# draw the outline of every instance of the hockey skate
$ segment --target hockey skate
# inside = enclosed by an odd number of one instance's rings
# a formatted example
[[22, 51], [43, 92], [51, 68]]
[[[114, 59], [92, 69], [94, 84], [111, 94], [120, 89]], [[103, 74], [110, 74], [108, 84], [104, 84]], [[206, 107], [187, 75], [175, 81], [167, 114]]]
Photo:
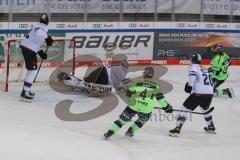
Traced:
[[173, 129], [169, 131], [169, 136], [174, 137], [178, 137], [179, 133], [180, 135], [181, 128], [182, 127], [178, 126]]
[[135, 136], [134, 135], [132, 128], [130, 127], [125, 134], [125, 136], [131, 137]]
[[21, 95], [20, 101], [30, 103], [33, 101], [34, 97], [35, 96], [30, 95], [30, 92], [26, 92], [25, 90], [22, 90]]
[[213, 123], [212, 123], [206, 127], [204, 127], [205, 132], [213, 134], [216, 134], [215, 127]]
[[233, 96], [233, 95], [230, 89], [228, 88], [224, 89], [223, 90], [223, 94], [228, 96], [230, 98], [234, 97]]
[[105, 140], [112, 136], [114, 133], [112, 130], [107, 131], [109, 132], [104, 133], [104, 138]]
[[30, 95], [33, 99], [34, 98], [36, 94], [33, 92], [29, 91], [29, 97]]

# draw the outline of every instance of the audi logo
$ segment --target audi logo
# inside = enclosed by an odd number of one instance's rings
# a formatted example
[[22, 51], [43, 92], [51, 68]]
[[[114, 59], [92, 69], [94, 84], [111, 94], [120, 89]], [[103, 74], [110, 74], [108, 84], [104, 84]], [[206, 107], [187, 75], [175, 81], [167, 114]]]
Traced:
[[56, 24], [56, 28], [66, 28], [66, 25], [64, 24]]
[[240, 25], [238, 24], [236, 25], [235, 26], [236, 29], [240, 29]]
[[29, 25], [27, 24], [19, 24], [19, 28], [29, 28]]
[[102, 24], [93, 24], [93, 28], [102, 28]]
[[130, 23], [129, 26], [130, 27], [134, 28], [138, 26], [137, 25], [136, 23]]
[[186, 24], [184, 23], [177, 23], [177, 27], [181, 28], [185, 28], [186, 26]]
[[206, 28], [215, 28], [215, 24], [206, 24]]

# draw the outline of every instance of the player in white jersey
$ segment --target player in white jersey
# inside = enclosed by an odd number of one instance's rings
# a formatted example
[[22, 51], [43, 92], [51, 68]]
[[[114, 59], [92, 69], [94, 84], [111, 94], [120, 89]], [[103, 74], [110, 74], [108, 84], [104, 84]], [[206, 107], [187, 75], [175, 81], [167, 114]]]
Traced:
[[[177, 124], [175, 128], [169, 131], [169, 135], [172, 136], [177, 137], [180, 132], [183, 125], [187, 118], [187, 112], [185, 111], [192, 111], [196, 109], [199, 105], [203, 113], [207, 112], [210, 106], [214, 93], [213, 81], [207, 70], [200, 65], [201, 63], [201, 55], [199, 54], [194, 54], [192, 57], [192, 63], [189, 67], [189, 76], [188, 81], [185, 86], [185, 92], [190, 93], [191, 93], [189, 97], [186, 99], [181, 108], [182, 112], [178, 115], [177, 120]], [[204, 130], [209, 133], [215, 133], [215, 129], [212, 117], [213, 116], [209, 113], [204, 115], [205, 120], [207, 123], [207, 127], [204, 127]]]
[[92, 92], [93, 88], [96, 88], [96, 90], [103, 91], [102, 93], [111, 93], [112, 85], [117, 91], [121, 92], [125, 92], [123, 91], [125, 90], [127, 85], [131, 83], [131, 79], [126, 77], [128, 72], [128, 65], [127, 60], [123, 59], [125, 60], [119, 61], [115, 64], [108, 66], [102, 65], [104, 66], [99, 67], [93, 71], [87, 76], [82, 79], [80, 79], [69, 74], [64, 72], [60, 72], [57, 76], [60, 82], [61, 82], [65, 85], [73, 87], [73, 89], [77, 91], [84, 92], [87, 90], [89, 93]]
[[40, 23], [34, 26], [31, 30], [26, 36], [25, 34], [25, 38], [21, 44], [20, 48], [21, 48], [23, 56], [25, 61], [25, 65], [27, 70], [24, 81], [23, 89], [21, 93], [21, 100], [31, 102], [36, 94], [32, 92], [31, 93], [30, 89], [32, 85], [37, 74], [37, 53], [41, 58], [43, 60], [47, 59], [47, 54], [41, 49], [41, 45], [45, 42], [46, 42], [47, 46], [51, 46], [53, 42], [51, 36], [48, 36], [48, 27], [49, 19], [46, 13], [40, 16]]

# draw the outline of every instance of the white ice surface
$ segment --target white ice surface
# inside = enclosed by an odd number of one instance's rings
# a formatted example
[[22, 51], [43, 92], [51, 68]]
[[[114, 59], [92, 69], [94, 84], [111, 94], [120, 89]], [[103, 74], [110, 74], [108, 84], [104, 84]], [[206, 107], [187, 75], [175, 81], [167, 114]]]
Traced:
[[[175, 126], [175, 121], [171, 121], [153, 120], [149, 122], [131, 139], [123, 136], [127, 128], [125, 127], [115, 136], [107, 141], [102, 140], [102, 135], [118, 117], [126, 105], [120, 99], [118, 107], [109, 113], [99, 118], [83, 122], [66, 122], [57, 118], [55, 114], [55, 107], [58, 102], [66, 98], [74, 100], [71, 110], [74, 113], [81, 113], [92, 109], [102, 102], [101, 100], [88, 97], [67, 95], [61, 94], [51, 90], [48, 86], [34, 86], [37, 95], [35, 101], [30, 104], [18, 101], [18, 96], [21, 88], [21, 84], [12, 86], [9, 93], [0, 92], [0, 160], [100, 160], [158, 160], [162, 159], [173, 160], [201, 160], [206, 159], [217, 160], [238, 159], [240, 147], [240, 82], [240, 67], [231, 67], [230, 71], [231, 73], [229, 80], [220, 87], [233, 87], [235, 91], [235, 98], [231, 99], [227, 98], [214, 98], [212, 104], [215, 108], [213, 115], [217, 133], [216, 135], [212, 135], [204, 133], [203, 129], [205, 122], [202, 116], [197, 115], [193, 115], [191, 122], [186, 122], [183, 128], [182, 133], [178, 138], [173, 138], [168, 136], [168, 131]], [[169, 102], [177, 109], [181, 106], [187, 95], [183, 90], [184, 85], [187, 79], [187, 73], [186, 66], [168, 66], [169, 70], [161, 79], [173, 84], [174, 88], [171, 92], [165, 95]], [[154, 114], [159, 118], [159, 112], [155, 110]]]

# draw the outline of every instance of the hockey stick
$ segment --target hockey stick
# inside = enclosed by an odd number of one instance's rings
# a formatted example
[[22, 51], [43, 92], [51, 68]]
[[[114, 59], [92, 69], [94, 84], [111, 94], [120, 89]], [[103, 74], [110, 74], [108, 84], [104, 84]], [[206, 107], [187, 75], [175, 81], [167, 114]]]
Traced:
[[[41, 60], [39, 67], [37, 71], [37, 73], [34, 79], [33, 83], [35, 83], [37, 77], [42, 66], [43, 60]], [[45, 51], [45, 55], [46, 54], [49, 48], [49, 47], [48, 45]]]
[[[189, 111], [185, 111], [181, 110], [173, 109], [173, 111], [178, 112], [183, 112], [187, 113], [196, 114], [205, 115], [211, 113], [214, 109], [214, 107], [211, 107], [209, 110], [203, 113], [199, 112]], [[157, 109], [161, 109], [162, 108], [156, 107], [153, 108]]]

